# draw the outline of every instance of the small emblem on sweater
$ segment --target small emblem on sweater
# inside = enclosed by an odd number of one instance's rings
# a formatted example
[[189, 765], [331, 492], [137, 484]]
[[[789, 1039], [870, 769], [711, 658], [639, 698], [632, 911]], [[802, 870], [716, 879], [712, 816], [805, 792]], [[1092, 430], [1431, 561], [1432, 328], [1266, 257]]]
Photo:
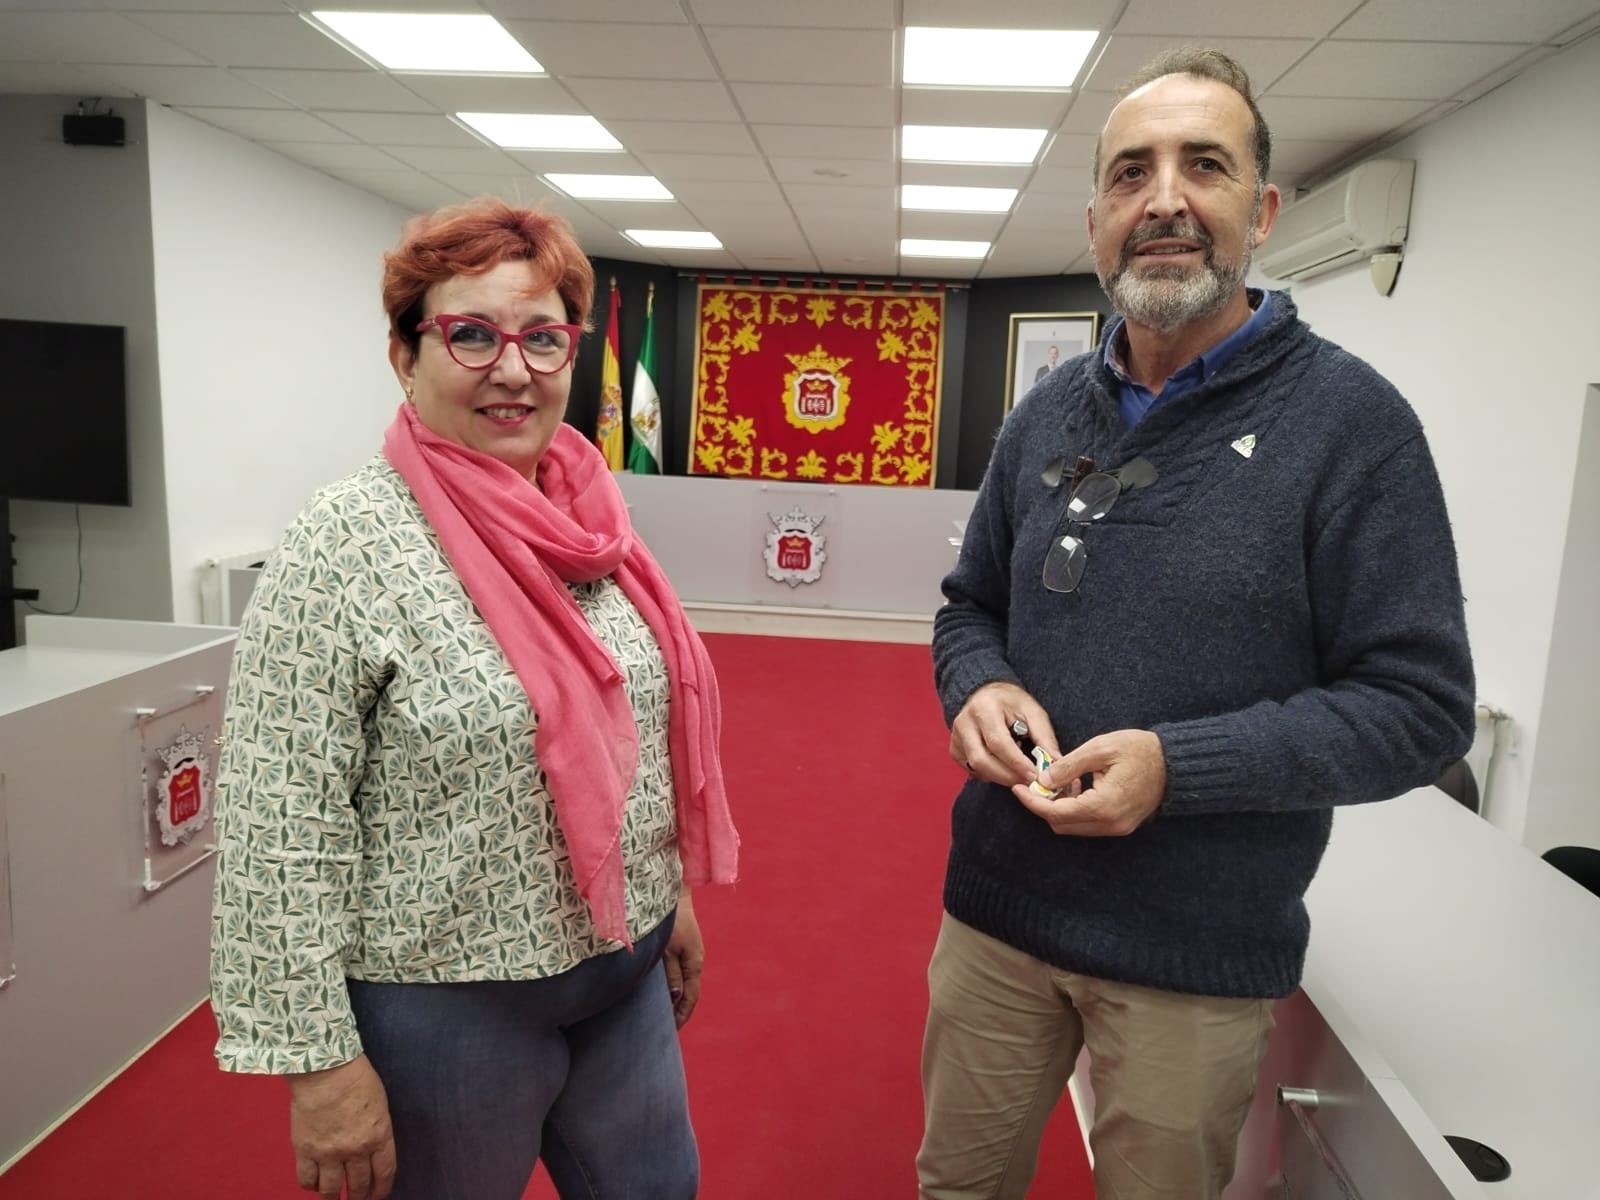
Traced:
[[1237, 439], [1231, 443], [1231, 448], [1243, 457], [1247, 459], [1252, 456], [1256, 443], [1256, 435], [1248, 434]]

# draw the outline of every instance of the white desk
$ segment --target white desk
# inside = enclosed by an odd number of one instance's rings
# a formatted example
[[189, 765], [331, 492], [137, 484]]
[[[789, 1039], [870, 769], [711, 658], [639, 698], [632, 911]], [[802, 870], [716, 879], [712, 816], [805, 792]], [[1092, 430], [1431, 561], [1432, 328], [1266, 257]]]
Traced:
[[[1322, 1099], [1311, 1120], [1364, 1200], [1600, 1200], [1600, 900], [1431, 786], [1387, 802], [1337, 809], [1330, 847], [1307, 897], [1313, 927], [1302, 989], [1281, 1004], [1254, 1104], [1241, 1136], [1236, 1174], [1224, 1200], [1261, 1200], [1285, 1195], [1279, 1168], [1294, 1158], [1304, 1165], [1306, 1144], [1277, 1100], [1279, 1086], [1316, 1090]], [[1500, 1182], [1478, 1182], [1444, 1140], [1445, 1134], [1468, 1137], [1492, 1147], [1510, 1161], [1511, 1175]], [[1085, 1055], [1071, 1083], [1084, 1128], [1094, 1112]], [[1303, 1194], [1322, 1198], [1341, 1194], [1322, 1178]]]
[[1435, 789], [1426, 787], [1393, 801], [1338, 810], [1328, 854], [1308, 896], [1313, 925], [1304, 990], [1341, 1040], [1364, 1040], [1393, 1070], [1393, 1080], [1371, 1079], [1380, 1091], [1403, 1088], [1440, 1133], [1468, 1136], [1491, 1146], [1510, 1160], [1511, 1176], [1502, 1182], [1477, 1185], [1493, 1200], [1593, 1200], [1600, 1195], [1600, 901], [1502, 833]]
[[0, 847], [9, 869], [9, 906], [0, 898], [0, 978], [14, 961], [17, 975], [0, 992], [0, 1168], [190, 1009], [205, 994], [211, 866], [204, 860], [153, 894], [140, 884], [147, 869], [142, 745], [136, 718], [142, 709], [175, 707], [226, 690], [235, 630], [162, 623], [34, 616], [27, 620], [28, 644], [0, 652], [0, 812], [7, 828]]

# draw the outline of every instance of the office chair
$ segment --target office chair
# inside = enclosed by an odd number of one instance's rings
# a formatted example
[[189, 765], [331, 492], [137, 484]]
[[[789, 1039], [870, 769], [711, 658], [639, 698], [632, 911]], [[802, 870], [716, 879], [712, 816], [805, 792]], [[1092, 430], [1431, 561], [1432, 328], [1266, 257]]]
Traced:
[[1475, 814], [1480, 811], [1480, 795], [1477, 782], [1470, 766], [1465, 759], [1460, 759], [1447, 765], [1433, 784]]
[[1570, 845], [1553, 847], [1544, 852], [1542, 859], [1578, 883], [1596, 896], [1600, 898], [1600, 849]]

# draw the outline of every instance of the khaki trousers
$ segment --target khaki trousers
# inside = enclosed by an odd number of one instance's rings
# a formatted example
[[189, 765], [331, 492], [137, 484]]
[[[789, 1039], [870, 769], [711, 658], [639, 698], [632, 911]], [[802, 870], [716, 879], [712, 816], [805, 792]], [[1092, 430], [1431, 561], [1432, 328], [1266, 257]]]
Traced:
[[1095, 1113], [1090, 1137], [1097, 1200], [1215, 1200], [1232, 1176], [1238, 1135], [1252, 1101], [1272, 1019], [1272, 1001], [1194, 996], [1097, 979], [1057, 969], [944, 915], [929, 970], [930, 1006], [922, 1059], [926, 1133], [917, 1160], [921, 1200], [1023, 1200], [1035, 1172], [1041, 1135], [1085, 1044], [1091, 1055]]

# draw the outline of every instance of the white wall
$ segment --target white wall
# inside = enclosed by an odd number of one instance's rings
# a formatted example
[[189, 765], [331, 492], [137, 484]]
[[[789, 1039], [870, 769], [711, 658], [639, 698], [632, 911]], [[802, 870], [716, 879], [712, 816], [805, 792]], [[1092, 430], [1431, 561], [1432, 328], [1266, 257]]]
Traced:
[[[1457, 537], [1481, 697], [1506, 709], [1516, 718], [1515, 753], [1502, 755], [1490, 781], [1489, 819], [1516, 837], [1555, 836], [1600, 846], [1600, 795], [1592, 779], [1584, 793], [1537, 787], [1543, 763], [1592, 757], [1595, 679], [1594, 646], [1556, 643], [1558, 596], [1564, 570], [1593, 578], [1600, 541], [1568, 539], [1587, 385], [1600, 381], [1600, 243], [1592, 229], [1600, 179], [1600, 38], [1590, 38], [1535, 66], [1499, 89], [1384, 153], [1417, 162], [1410, 239], [1393, 296], [1378, 297], [1363, 267], [1294, 286], [1294, 299], [1313, 328], [1368, 360], [1400, 387], [1421, 414], [1440, 469]], [[1546, 689], [1550, 667], [1585, 652], [1591, 660], [1580, 687]], [[1577, 706], [1585, 717], [1546, 712], [1546, 704]]]
[[387, 328], [380, 300], [381, 254], [398, 240], [407, 213], [389, 203], [183, 114], [151, 104], [148, 111], [155, 306], [160, 335], [161, 407], [165, 449], [173, 617], [181, 623], [200, 620], [199, 567], [206, 558], [271, 547], [314, 490], [356, 468], [374, 453], [402, 395], [386, 360]]
[[[117, 147], [68, 146], [61, 141], [61, 118], [76, 102], [63, 97], [0, 95], [0, 317], [125, 326], [132, 507], [80, 506], [83, 534], [83, 593], [78, 615], [168, 620], [172, 615], [162, 457], [162, 412], [157, 357], [144, 108], [137, 102], [116, 104], [126, 123], [127, 146]], [[62, 611], [73, 606], [78, 574], [74, 509], [66, 504], [13, 501], [17, 586], [39, 588], [41, 606]], [[16, 606], [19, 633], [27, 609]], [[0, 437], [16, 436], [0, 426]]]

